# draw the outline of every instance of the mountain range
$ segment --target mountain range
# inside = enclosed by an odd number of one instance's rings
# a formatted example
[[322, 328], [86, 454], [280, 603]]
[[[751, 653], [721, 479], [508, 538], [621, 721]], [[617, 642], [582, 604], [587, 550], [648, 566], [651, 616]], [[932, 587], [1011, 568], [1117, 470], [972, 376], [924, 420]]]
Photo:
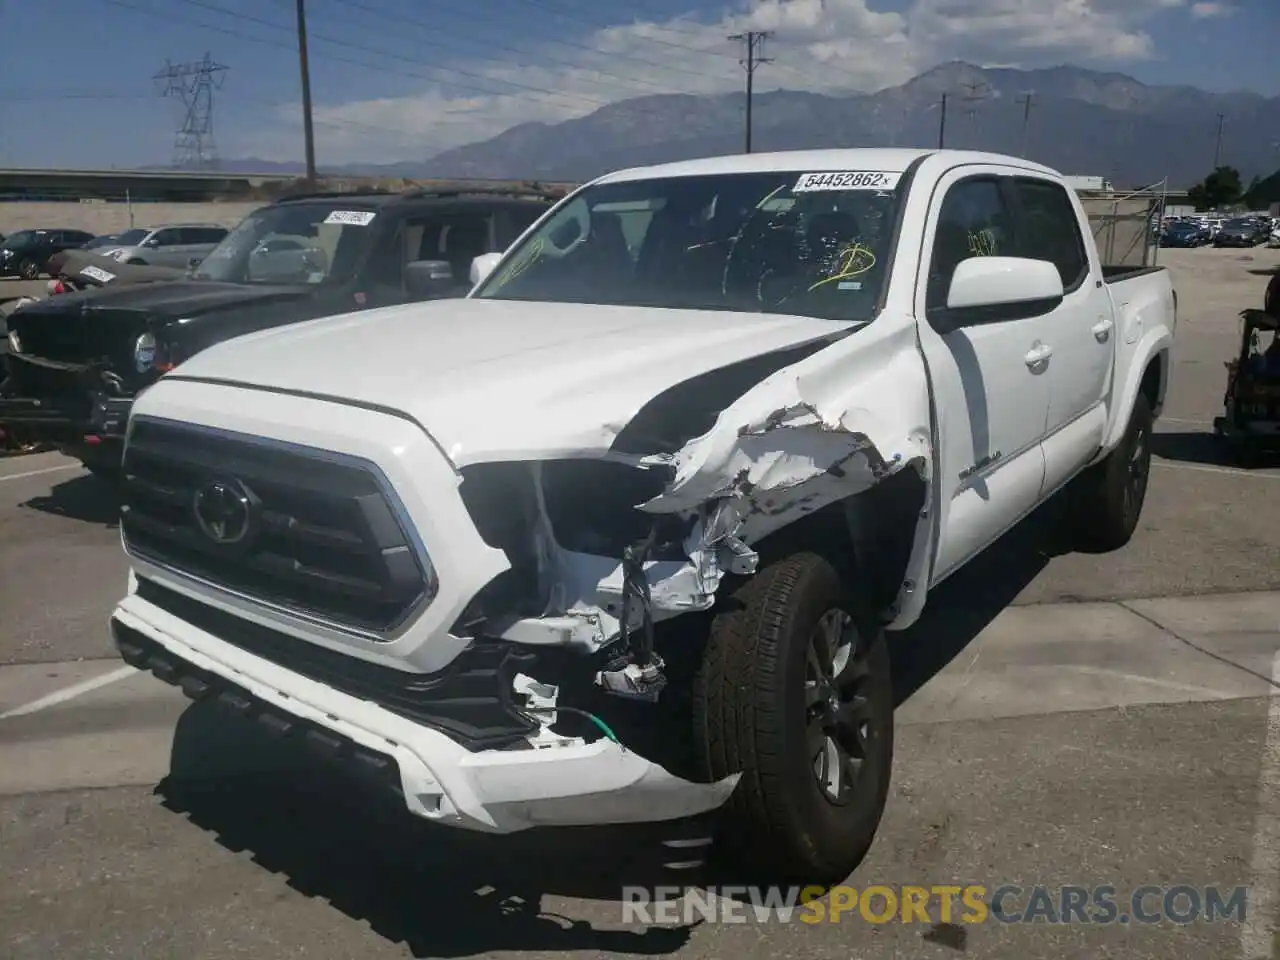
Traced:
[[[1221, 163], [1237, 167], [1246, 183], [1255, 175], [1265, 176], [1280, 166], [1280, 100], [1251, 92], [1212, 93], [1186, 86], [1149, 86], [1125, 75], [1064, 66], [1033, 70], [982, 67], [952, 61], [900, 85], [868, 94], [832, 95], [782, 90], [755, 94], [753, 116], [754, 151], [829, 147], [938, 145], [943, 96], [947, 95], [945, 146], [1024, 155], [1069, 174], [1105, 176], [1118, 186], [1137, 187], [1168, 178], [1171, 188], [1185, 188], [1202, 179], [1213, 167], [1222, 115]], [[349, 165], [321, 170], [330, 174], [417, 178], [432, 177], [581, 180], [621, 167], [742, 151], [745, 95], [650, 95], [611, 103], [586, 116], [554, 124], [527, 122], [487, 140], [457, 147], [416, 162]], [[228, 171], [302, 172], [302, 165], [238, 159], [221, 164]]]

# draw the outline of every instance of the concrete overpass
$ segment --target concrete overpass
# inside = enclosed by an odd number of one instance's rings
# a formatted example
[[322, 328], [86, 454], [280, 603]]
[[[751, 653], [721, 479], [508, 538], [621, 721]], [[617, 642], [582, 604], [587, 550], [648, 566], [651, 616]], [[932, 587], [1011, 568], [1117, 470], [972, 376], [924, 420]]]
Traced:
[[263, 190], [281, 186], [297, 179], [296, 175], [151, 170], [0, 169], [0, 201], [100, 200], [115, 201], [130, 199], [142, 202], [203, 202], [215, 199], [241, 199], [251, 197]]

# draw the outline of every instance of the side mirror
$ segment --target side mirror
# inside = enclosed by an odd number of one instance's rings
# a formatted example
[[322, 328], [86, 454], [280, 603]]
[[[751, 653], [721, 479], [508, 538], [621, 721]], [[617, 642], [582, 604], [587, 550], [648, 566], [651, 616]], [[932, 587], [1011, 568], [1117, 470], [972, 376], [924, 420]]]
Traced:
[[202, 263], [204, 258], [196, 256], [189, 259], [187, 265], [188, 269], [194, 270]]
[[1016, 257], [974, 257], [962, 261], [955, 269], [950, 284], [945, 308], [930, 311], [930, 320], [939, 331], [945, 333], [966, 326], [1034, 317], [1050, 312], [1062, 302], [1065, 294], [1058, 268], [1048, 261]]
[[406, 290], [410, 296], [417, 298], [437, 298], [447, 295], [455, 285], [455, 281], [451, 265], [444, 261], [422, 260], [409, 262], [405, 265], [404, 272]]
[[159, 239], [152, 237], [147, 239], [143, 242], [142, 246], [146, 248], [158, 248], [160, 245]]
[[470, 267], [470, 281], [473, 287], [484, 280], [496, 267], [503, 257], [504, 253], [486, 253], [473, 258]]

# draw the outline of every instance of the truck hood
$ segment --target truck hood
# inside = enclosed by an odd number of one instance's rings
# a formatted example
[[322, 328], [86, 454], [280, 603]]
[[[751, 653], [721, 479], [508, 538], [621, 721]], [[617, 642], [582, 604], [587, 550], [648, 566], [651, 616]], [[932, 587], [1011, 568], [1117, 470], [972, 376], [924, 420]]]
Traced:
[[290, 286], [234, 284], [208, 281], [173, 280], [140, 284], [113, 284], [77, 293], [62, 294], [26, 308], [23, 312], [24, 322], [37, 322], [41, 316], [65, 316], [70, 313], [90, 314], [96, 311], [126, 311], [132, 313], [144, 313], [155, 319], [171, 320], [241, 305], [297, 298], [308, 294], [308, 288]]
[[699, 375], [752, 358], [843, 335], [855, 325], [798, 316], [536, 302], [460, 299], [392, 307], [324, 319], [239, 337], [198, 354], [165, 379], [209, 380], [389, 408], [413, 418], [433, 437], [457, 467], [482, 461], [580, 455], [607, 450], [624, 426], [657, 394]]

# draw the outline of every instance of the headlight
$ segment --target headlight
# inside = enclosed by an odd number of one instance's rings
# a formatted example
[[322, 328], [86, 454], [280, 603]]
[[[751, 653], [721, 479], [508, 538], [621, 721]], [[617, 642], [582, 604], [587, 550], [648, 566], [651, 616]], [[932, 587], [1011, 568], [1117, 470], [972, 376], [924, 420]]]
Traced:
[[9, 330], [7, 338], [8, 346], [10, 352], [17, 354], [22, 353], [21, 343], [17, 330]]
[[136, 339], [134, 350], [135, 369], [140, 373], [146, 372], [152, 368], [155, 359], [156, 349], [156, 341], [154, 335], [150, 333], [144, 333]]

